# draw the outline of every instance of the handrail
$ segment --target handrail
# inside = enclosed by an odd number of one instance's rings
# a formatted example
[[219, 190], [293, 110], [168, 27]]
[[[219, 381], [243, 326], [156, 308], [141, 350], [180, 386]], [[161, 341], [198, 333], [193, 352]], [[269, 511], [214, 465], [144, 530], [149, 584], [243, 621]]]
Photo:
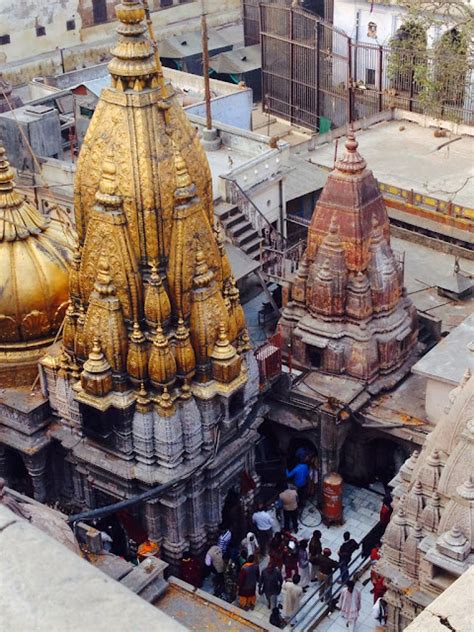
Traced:
[[[264, 241], [264, 246], [271, 246], [280, 249], [287, 247], [287, 240], [280, 231], [273, 226], [264, 214], [235, 179], [225, 175], [220, 175], [235, 187], [236, 195], [233, 195], [234, 191], [231, 192], [232, 202], [239, 205], [239, 207], [247, 219], [256, 230], [259, 235]], [[248, 205], [253, 209], [253, 213], [250, 213], [246, 205]]]
[[[314, 590], [306, 595], [306, 599], [302, 601], [299, 610], [287, 621], [289, 623], [299, 616], [303, 608], [314, 598], [320, 599], [319, 592], [322, 586], [324, 586], [329, 578], [330, 582], [323, 595], [323, 602], [315, 612], [310, 610], [302, 619], [298, 620], [293, 629], [297, 632], [300, 625], [304, 623], [304, 630], [309, 630], [308, 625], [314, 623], [318, 622], [329, 608], [331, 604], [326, 602], [326, 595], [331, 593], [331, 599], [337, 599], [342, 591], [344, 584], [335, 579], [336, 574], [340, 572], [340, 565], [325, 580], [317, 582], [314, 586]], [[349, 563], [347, 568], [350, 575], [356, 573], [366, 562], [368, 557], [361, 552]], [[311, 622], [307, 621], [308, 616], [311, 616]], [[332, 589], [336, 586], [335, 590]]]

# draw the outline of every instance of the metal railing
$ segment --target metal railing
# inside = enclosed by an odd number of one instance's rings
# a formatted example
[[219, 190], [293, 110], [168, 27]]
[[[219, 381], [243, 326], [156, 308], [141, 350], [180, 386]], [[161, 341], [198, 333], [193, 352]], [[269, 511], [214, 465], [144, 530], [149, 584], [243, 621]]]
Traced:
[[[289, 619], [288, 623], [292, 624], [294, 632], [308, 632], [323, 619], [332, 608], [332, 604], [339, 599], [344, 584], [341, 580], [341, 569], [338, 567], [324, 580], [316, 582], [306, 595], [300, 606], [298, 612]], [[365, 568], [369, 563], [368, 557], [361, 552], [358, 556], [353, 559], [347, 567], [349, 576], [352, 577], [357, 573]], [[313, 600], [315, 605], [304, 612], [305, 607]]]

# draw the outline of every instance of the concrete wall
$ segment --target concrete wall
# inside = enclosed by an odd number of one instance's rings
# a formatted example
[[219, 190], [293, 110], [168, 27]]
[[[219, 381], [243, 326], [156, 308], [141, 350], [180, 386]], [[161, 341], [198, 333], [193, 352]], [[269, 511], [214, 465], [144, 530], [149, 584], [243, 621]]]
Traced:
[[455, 383], [450, 383], [432, 379], [428, 379], [426, 384], [425, 407], [427, 416], [429, 421], [434, 424], [437, 424], [444, 415], [444, 409], [449, 405], [449, 393], [458, 385]]
[[[334, 25], [338, 28], [344, 30], [354, 41], [382, 45], [387, 45], [403, 21], [404, 9], [396, 4], [374, 3], [372, 13], [370, 3], [365, 0], [334, 0]], [[434, 27], [428, 31], [428, 42], [429, 46], [440, 34]], [[369, 36], [369, 21], [376, 24], [376, 37]]]
[[[0, 35], [10, 33], [11, 43], [0, 47], [0, 64], [6, 79], [16, 86], [40, 75], [55, 75], [62, 71], [62, 65], [67, 71], [86, 65], [96, 64], [107, 58], [111, 46], [115, 40], [116, 35], [117, 21], [91, 26], [83, 25], [78, 10], [78, 3], [85, 4], [87, 0], [35, 0], [35, 12], [24, 2], [0, 2]], [[200, 29], [201, 2], [196, 1], [180, 3], [174, 0], [178, 5], [152, 12], [152, 19], [157, 37], [162, 39], [173, 33], [178, 34]], [[208, 27], [214, 27], [236, 21], [240, 18], [240, 0], [206, 0], [206, 9], [208, 16]], [[54, 15], [54, 21], [46, 28], [47, 36], [37, 38], [34, 26], [37, 15]], [[74, 15], [76, 22], [76, 31], [66, 31], [66, 21]], [[55, 10], [43, 9], [52, 6]], [[65, 17], [69, 10], [72, 14]], [[8, 25], [7, 31], [4, 25]]]
[[[79, 44], [81, 40], [80, 36], [82, 23], [78, 11], [79, 0], [36, 0], [32, 2], [22, 0], [13, 2], [5, 1], [0, 2], [0, 36], [9, 34], [11, 42], [0, 46], [0, 62], [8, 63], [29, 56], [33, 53], [37, 55], [53, 51], [59, 46], [64, 48]], [[75, 29], [68, 31], [65, 23], [72, 18], [75, 22]], [[37, 37], [36, 27], [45, 27], [45, 35]]]
[[37, 632], [51, 632], [55, 630], [66, 632], [85, 630], [96, 632], [109, 632], [113, 630], [132, 630], [136, 632], [148, 632], [152, 630], [167, 632], [183, 632], [187, 629], [84, 560], [44, 533], [0, 504], [0, 629], [10, 632], [23, 632], [28, 629]]
[[[253, 103], [252, 92], [250, 89], [243, 89], [235, 93], [220, 97], [214, 98], [211, 103], [211, 108], [212, 116], [214, 120], [224, 124], [233, 126], [241, 129], [250, 131], [252, 126], [252, 107]], [[205, 118], [205, 103], [201, 103], [185, 108], [188, 113], [200, 116]]]

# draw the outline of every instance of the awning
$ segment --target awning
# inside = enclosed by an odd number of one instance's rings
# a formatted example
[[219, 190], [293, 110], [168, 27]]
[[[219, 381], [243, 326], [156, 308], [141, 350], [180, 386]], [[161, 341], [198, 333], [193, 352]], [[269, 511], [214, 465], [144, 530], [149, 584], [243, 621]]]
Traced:
[[260, 45], [254, 45], [220, 53], [210, 58], [209, 63], [210, 69], [220, 74], [241, 74], [262, 68], [261, 67], [261, 56]]

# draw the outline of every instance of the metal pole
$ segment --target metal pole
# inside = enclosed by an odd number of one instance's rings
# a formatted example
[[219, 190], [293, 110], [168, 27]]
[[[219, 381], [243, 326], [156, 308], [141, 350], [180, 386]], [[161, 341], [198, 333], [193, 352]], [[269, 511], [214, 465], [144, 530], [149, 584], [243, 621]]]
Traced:
[[205, 94], [206, 118], [206, 126], [208, 130], [212, 130], [211, 100], [210, 88], [209, 69], [208, 40], [206, 16], [204, 12], [201, 17], [201, 26], [202, 48], [202, 57], [203, 71]]

